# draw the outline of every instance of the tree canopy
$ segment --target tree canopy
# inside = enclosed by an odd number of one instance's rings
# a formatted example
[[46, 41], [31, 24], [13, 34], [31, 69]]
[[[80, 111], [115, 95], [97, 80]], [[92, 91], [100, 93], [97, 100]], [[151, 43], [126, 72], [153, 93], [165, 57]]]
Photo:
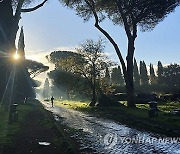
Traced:
[[[87, 22], [92, 16], [95, 20], [95, 26], [110, 42], [113, 46], [121, 63], [126, 85], [126, 89], [128, 97], [128, 107], [135, 107], [134, 100], [134, 93], [133, 70], [133, 61], [135, 49], [135, 42], [137, 35], [138, 25], [142, 31], [151, 30], [160, 22], [170, 13], [174, 11], [176, 7], [180, 5], [180, 0], [157, 0], [159, 1], [151, 0], [94, 0], [58, 0], [66, 6], [75, 10], [77, 14], [81, 17]], [[119, 25], [123, 27], [126, 33], [128, 41], [128, 47], [126, 59], [126, 63], [118, 45], [111, 35], [99, 24], [106, 18], [109, 18], [115, 25]]]
[[[111, 77], [106, 72], [107, 68], [112, 65], [112, 63], [105, 54], [103, 50], [104, 50], [104, 45], [102, 40], [101, 39], [97, 41], [95, 41], [91, 39], [87, 40], [76, 48], [76, 52], [66, 51], [56, 51], [47, 56], [48, 60], [55, 64], [55, 71], [58, 72], [59, 76], [61, 75], [61, 79], [59, 80], [65, 80], [69, 78], [74, 79], [77, 83], [85, 83], [86, 81], [86, 86], [87, 86], [93, 91], [89, 92], [92, 94], [92, 101], [94, 106], [95, 104], [97, 99], [96, 95], [101, 91], [102, 93], [104, 89], [105, 89], [103, 85], [106, 83], [104, 81], [106, 76]], [[69, 82], [65, 81], [63, 82], [65, 83], [71, 87], [71, 81], [73, 82], [73, 80], [70, 80]], [[64, 75], [64, 78], [66, 75], [66, 79], [62, 79]], [[77, 80], [79, 77], [79, 82]], [[74, 78], [73, 76], [72, 74], [74, 74]], [[71, 89], [73, 88], [69, 88], [67, 89]], [[61, 85], [63, 85], [62, 82]]]
[[46, 66], [43, 64], [39, 62], [27, 59], [26, 61], [25, 59], [25, 64], [32, 78], [36, 77], [38, 75], [43, 72], [47, 71], [49, 68], [50, 67]]

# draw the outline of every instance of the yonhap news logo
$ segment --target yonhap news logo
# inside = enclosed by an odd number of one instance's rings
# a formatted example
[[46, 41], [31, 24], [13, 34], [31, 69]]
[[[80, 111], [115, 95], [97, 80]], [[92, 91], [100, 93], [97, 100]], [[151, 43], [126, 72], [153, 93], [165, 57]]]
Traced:
[[117, 143], [118, 139], [117, 138], [117, 134], [115, 133], [109, 133], [105, 135], [104, 138], [104, 144], [109, 148], [110, 148], [114, 147]]
[[104, 136], [104, 143], [106, 147], [107, 148], [111, 148], [118, 144], [179, 144], [180, 142], [180, 137], [159, 137], [159, 138], [147, 136], [145, 136], [147, 137], [143, 136], [139, 137], [141, 136], [125, 137], [117, 137], [119, 136], [115, 133], [109, 133]]

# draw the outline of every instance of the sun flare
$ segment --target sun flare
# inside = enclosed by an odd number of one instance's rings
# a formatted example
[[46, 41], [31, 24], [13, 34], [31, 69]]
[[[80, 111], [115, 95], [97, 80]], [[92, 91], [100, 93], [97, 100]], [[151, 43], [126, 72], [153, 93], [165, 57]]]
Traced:
[[16, 52], [13, 57], [16, 61], [17, 60], [20, 58], [18, 54]]

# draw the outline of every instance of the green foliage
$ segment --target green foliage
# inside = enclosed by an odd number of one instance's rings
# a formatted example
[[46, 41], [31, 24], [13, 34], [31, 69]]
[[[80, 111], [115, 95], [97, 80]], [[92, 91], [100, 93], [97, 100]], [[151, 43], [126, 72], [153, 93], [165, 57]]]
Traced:
[[134, 82], [135, 86], [139, 86], [140, 84], [140, 76], [139, 71], [136, 60], [134, 57]]
[[158, 66], [157, 73], [158, 77], [157, 75], [157, 80], [158, 84], [162, 84], [163, 80], [162, 78], [163, 72], [163, 66], [161, 62], [162, 61], [158, 61]]
[[106, 17], [110, 18], [114, 24], [121, 25], [121, 26], [125, 24], [124, 21], [124, 17], [131, 28], [135, 25], [139, 25], [140, 26], [142, 30], [147, 30], [152, 29], [160, 22], [170, 13], [174, 11], [174, 9], [178, 6], [180, 2], [177, 0], [158, 0], [160, 1], [149, 0], [143, 1], [145, 0], [128, 0], [130, 1], [122, 0], [97, 0], [99, 1], [91, 0], [58, 0], [70, 8], [75, 9], [78, 15], [84, 19], [86, 21], [90, 19], [93, 15], [93, 11], [97, 12], [99, 16], [101, 21]]
[[106, 67], [105, 74], [105, 81], [109, 86], [110, 82], [110, 73], [108, 67]]
[[25, 58], [25, 52], [24, 47], [25, 49], [24, 37], [23, 26], [21, 29], [19, 38], [18, 43], [18, 54], [20, 57], [21, 58]]
[[180, 65], [176, 64], [171, 64], [163, 68], [163, 74], [162, 76], [164, 84], [168, 86], [169, 88], [170, 89], [178, 91], [176, 90], [179, 90], [180, 92]]
[[158, 0], [160, 1], [149, 0], [143, 1], [145, 0], [128, 0], [130, 1], [122, 0], [101, 0], [101, 5], [103, 8], [107, 13], [114, 24], [122, 25], [126, 24], [125, 22], [125, 18], [128, 24], [131, 28], [132, 31], [133, 27], [133, 26], [138, 25], [143, 31], [147, 30], [151, 30], [179, 5], [180, 2], [177, 0], [171, 0], [173, 1], [165, 0]]
[[53, 83], [52, 90], [52, 95], [58, 97], [62, 97], [64, 99], [70, 99], [68, 98], [74, 99], [74, 97], [89, 97], [88, 95], [90, 92], [90, 88], [86, 85], [88, 85], [88, 83], [86, 79], [77, 74], [74, 74], [70, 72], [65, 71], [60, 69], [56, 69], [56, 70], [51, 71], [48, 75], [51, 80], [52, 78], [52, 85]]
[[[68, 66], [64, 66], [64, 65], [68, 65], [68, 64], [70, 61], [71, 58], [71, 61], [78, 59], [76, 60], [80, 61], [80, 59], [83, 60], [83, 58], [81, 58], [81, 55], [75, 52], [69, 51], [55, 51], [53, 52], [49, 55], [46, 56], [46, 59], [52, 63], [55, 64], [55, 68], [57, 68], [58, 70], [59, 67], [64, 70], [65, 70], [69, 67]], [[69, 62], [66, 62], [67, 61]]]
[[150, 64], [150, 82], [151, 84], [155, 84], [156, 82], [156, 78], [154, 69], [152, 64]]
[[148, 85], [149, 81], [148, 82], [149, 78], [148, 77], [146, 65], [144, 61], [140, 61], [140, 71], [141, 81], [141, 85]]
[[45, 64], [43, 64], [39, 62], [27, 59], [25, 59], [24, 64], [27, 68], [29, 73], [31, 76], [33, 78], [40, 74], [40, 73], [45, 72], [49, 69], [49, 67], [44, 65]]
[[[105, 81], [104, 83], [104, 78], [108, 77], [109, 79], [110, 75], [106, 74], [106, 77], [104, 77], [104, 72], [106, 68], [112, 65], [111, 61], [105, 55], [103, 51], [104, 49], [104, 45], [101, 39], [97, 41], [94, 41], [90, 39], [81, 44], [76, 50], [78, 52], [64, 51], [56, 51], [52, 53], [48, 56], [47, 57], [49, 61], [55, 64], [56, 68], [55, 70], [51, 72], [51, 78], [54, 78], [54, 85], [60, 87], [66, 92], [67, 96], [74, 94], [75, 91], [79, 92], [83, 92], [81, 94], [87, 92], [86, 96], [89, 93], [93, 95], [93, 97], [99, 93], [106, 89], [106, 90], [109, 88], [104, 88], [104, 84], [108, 85]], [[90, 88], [92, 92], [89, 91]], [[85, 87], [84, 85], [86, 85], [86, 89]]]
[[111, 77], [112, 84], [117, 85], [124, 86], [124, 80], [121, 70], [120, 66], [116, 67], [115, 66], [112, 70]]
[[[130, 1], [122, 0], [97, 0], [99, 1], [93, 0], [58, 0], [66, 6], [70, 8], [75, 10], [77, 15], [81, 17], [87, 22], [92, 16], [96, 20], [94, 25], [109, 41], [113, 46], [116, 52], [121, 63], [125, 80], [128, 97], [128, 103], [130, 107], [135, 107], [133, 99], [134, 92], [133, 77], [133, 61], [135, 46], [135, 41], [137, 37], [137, 30], [139, 26], [142, 31], [151, 30], [160, 22], [170, 13], [175, 10], [176, 7], [179, 6], [180, 2], [179, 0], [157, 0], [159, 1], [151, 0], [128, 0]], [[126, 58], [127, 64], [125, 64], [125, 60], [123, 59], [122, 54], [118, 45], [116, 42], [106, 30], [101, 27], [99, 23], [103, 21], [105, 18], [109, 18], [115, 25], [119, 25], [123, 27], [126, 33], [128, 41], [128, 50]], [[148, 80], [144, 75], [143, 84], [148, 84]]]

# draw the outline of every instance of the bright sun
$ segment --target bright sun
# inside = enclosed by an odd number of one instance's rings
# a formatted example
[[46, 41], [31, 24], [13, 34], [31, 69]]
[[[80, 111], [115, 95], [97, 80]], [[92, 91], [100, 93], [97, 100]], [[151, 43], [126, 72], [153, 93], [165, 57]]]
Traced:
[[16, 61], [17, 60], [19, 59], [19, 56], [16, 52], [13, 57]]

